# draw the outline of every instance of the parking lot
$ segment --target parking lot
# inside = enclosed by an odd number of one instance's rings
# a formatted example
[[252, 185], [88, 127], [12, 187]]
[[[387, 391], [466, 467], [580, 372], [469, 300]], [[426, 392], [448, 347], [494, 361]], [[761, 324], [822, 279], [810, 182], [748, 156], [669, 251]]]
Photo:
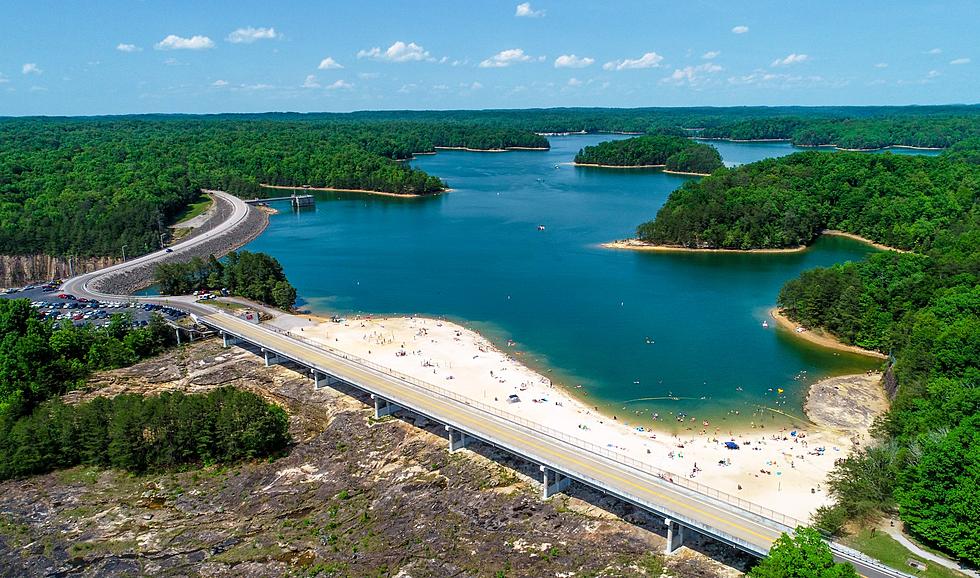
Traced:
[[0, 293], [0, 298], [9, 299], [27, 299], [44, 318], [59, 321], [70, 321], [75, 324], [92, 324], [99, 326], [108, 324], [111, 316], [128, 312], [133, 316], [133, 326], [145, 326], [154, 313], [162, 315], [165, 319], [175, 320], [186, 316], [183, 312], [172, 308], [154, 304], [138, 304], [130, 302], [110, 301], [98, 301], [79, 299], [63, 292], [53, 284], [32, 286], [16, 289], [8, 289]]

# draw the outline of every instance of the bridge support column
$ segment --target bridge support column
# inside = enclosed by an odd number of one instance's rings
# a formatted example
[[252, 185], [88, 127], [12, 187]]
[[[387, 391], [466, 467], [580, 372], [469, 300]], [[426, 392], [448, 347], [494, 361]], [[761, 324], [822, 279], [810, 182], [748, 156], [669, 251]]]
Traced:
[[667, 527], [667, 541], [665, 549], [665, 553], [669, 555], [678, 549], [683, 544], [684, 536], [684, 527], [668, 518], [664, 520]]
[[463, 448], [475, 439], [461, 431], [446, 425], [445, 427], [448, 433], [449, 445], [449, 451], [452, 453]]
[[374, 399], [375, 407], [375, 418], [378, 419], [392, 414], [402, 409], [401, 407], [380, 397], [376, 396], [372, 394], [372, 398]]
[[543, 499], [547, 500], [553, 495], [561, 492], [568, 488], [572, 480], [568, 477], [556, 471], [541, 465], [540, 470], [542, 474], [543, 493], [542, 494]]
[[263, 352], [265, 360], [265, 366], [267, 367], [282, 363], [288, 360], [284, 357], [280, 356], [276, 353], [263, 349]]
[[238, 344], [241, 340], [224, 332], [221, 333], [223, 340], [223, 347], [226, 348]]
[[325, 373], [312, 369], [310, 369], [314, 383], [315, 389], [342, 383], [342, 380]]
[[180, 330], [179, 328], [175, 328], [176, 340], [177, 344], [181, 346], [181, 341]]

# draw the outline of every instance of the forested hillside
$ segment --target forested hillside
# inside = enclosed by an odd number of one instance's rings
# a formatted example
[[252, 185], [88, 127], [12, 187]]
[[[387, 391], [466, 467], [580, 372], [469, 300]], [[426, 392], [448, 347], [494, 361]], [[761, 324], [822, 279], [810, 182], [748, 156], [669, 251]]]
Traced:
[[841, 229], [896, 248], [920, 251], [930, 249], [936, 237], [961, 220], [974, 205], [980, 180], [980, 172], [976, 165], [960, 161], [950, 153], [935, 157], [814, 151], [766, 160], [719, 172], [708, 178], [687, 183], [671, 195], [654, 220], [640, 225], [636, 233], [642, 241], [686, 247], [741, 249], [793, 247], [811, 243], [823, 229]]
[[800, 146], [812, 146], [831, 145], [844, 149], [877, 149], [895, 145], [932, 148], [945, 148], [959, 141], [980, 135], [980, 122], [976, 115], [966, 116], [858, 118], [836, 118], [830, 119], [798, 117], [768, 118], [745, 120], [709, 127], [699, 132], [699, 136], [706, 138], [725, 138], [735, 140], [757, 140], [784, 139]]
[[591, 164], [622, 167], [661, 165], [673, 171], [707, 174], [723, 166], [720, 154], [714, 147], [696, 142], [684, 137], [665, 135], [652, 135], [619, 140], [602, 142], [597, 145], [582, 148], [573, 161], [577, 164]]
[[846, 519], [870, 519], [884, 511], [897, 511], [911, 532], [925, 542], [975, 564], [980, 562], [980, 526], [976, 525], [980, 495], [980, 335], [980, 141], [962, 141], [938, 158], [852, 153], [802, 153], [727, 170], [675, 190], [654, 221], [640, 226], [638, 235], [649, 241], [700, 247], [754, 248], [792, 246], [811, 242], [825, 226], [841, 229], [914, 252], [881, 252], [863, 261], [807, 271], [785, 284], [777, 300], [787, 317], [808, 327], [825, 329], [845, 342], [891, 354], [898, 389], [892, 408], [878, 429], [876, 444], [846, 459], [831, 476], [830, 489], [838, 504], [819, 513], [818, 522], [825, 530], [840, 532]]

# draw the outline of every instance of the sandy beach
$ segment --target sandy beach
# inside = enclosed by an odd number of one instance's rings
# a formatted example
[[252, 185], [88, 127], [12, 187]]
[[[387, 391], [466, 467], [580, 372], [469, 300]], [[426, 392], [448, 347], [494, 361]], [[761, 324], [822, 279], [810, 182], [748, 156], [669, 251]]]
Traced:
[[910, 251], [896, 248], [881, 244], [855, 234], [838, 230], [826, 229], [820, 232], [824, 235], [846, 237], [854, 240], [859, 241], [881, 250], [892, 251], [903, 253], [909, 253]]
[[494, 149], [477, 149], [465, 147], [434, 146], [433, 148], [439, 150], [452, 150], [470, 152], [504, 152], [517, 150], [540, 151], [546, 151], [551, 149], [542, 147], [522, 147], [516, 146]]
[[879, 352], [862, 348], [857, 346], [844, 344], [835, 337], [820, 330], [811, 330], [802, 326], [786, 317], [778, 308], [772, 308], [769, 313], [772, 318], [776, 321], [779, 327], [792, 332], [795, 336], [821, 346], [841, 351], [859, 354], [884, 360], [888, 359], [888, 356]]
[[694, 248], [665, 245], [660, 245], [643, 242], [637, 239], [624, 239], [600, 244], [599, 247], [613, 249], [664, 252], [683, 252], [706, 253], [790, 253], [803, 251], [808, 248], [804, 246], [792, 248], [768, 249], [750, 249], [746, 250], [734, 249]]
[[[521, 351], [498, 348], [476, 332], [447, 321], [417, 317], [363, 317], [334, 322], [311, 316], [282, 315], [272, 322], [294, 334], [364, 358], [523, 419], [532, 420], [586, 442], [614, 450], [669, 472], [672, 478], [696, 482], [805, 521], [814, 510], [830, 501], [822, 485], [835, 460], [846, 456], [854, 446], [853, 432], [814, 426], [807, 431], [751, 423], [736, 429], [727, 425], [661, 416], [626, 410], [615, 416], [605, 415], [585, 402], [587, 393], [557, 384], [520, 363]], [[674, 426], [682, 421], [681, 433], [670, 433], [667, 423]], [[738, 450], [727, 449], [724, 442], [736, 442]], [[520, 401], [508, 402], [510, 395], [517, 395]]]
[[583, 163], [571, 162], [571, 166], [584, 167], [604, 168], [615, 169], [642, 169], [663, 168], [667, 166], [663, 164], [633, 165], [609, 165], [605, 164]]

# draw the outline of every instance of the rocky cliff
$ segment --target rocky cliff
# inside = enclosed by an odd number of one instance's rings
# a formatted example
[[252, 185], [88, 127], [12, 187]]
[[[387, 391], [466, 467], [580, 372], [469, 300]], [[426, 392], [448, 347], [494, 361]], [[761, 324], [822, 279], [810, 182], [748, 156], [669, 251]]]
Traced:
[[121, 258], [111, 257], [86, 257], [72, 258], [71, 268], [67, 258], [41, 254], [30, 255], [0, 255], [0, 287], [23, 286], [29, 284], [44, 282], [56, 278], [68, 278], [74, 271], [74, 275], [89, 272], [121, 262]]

